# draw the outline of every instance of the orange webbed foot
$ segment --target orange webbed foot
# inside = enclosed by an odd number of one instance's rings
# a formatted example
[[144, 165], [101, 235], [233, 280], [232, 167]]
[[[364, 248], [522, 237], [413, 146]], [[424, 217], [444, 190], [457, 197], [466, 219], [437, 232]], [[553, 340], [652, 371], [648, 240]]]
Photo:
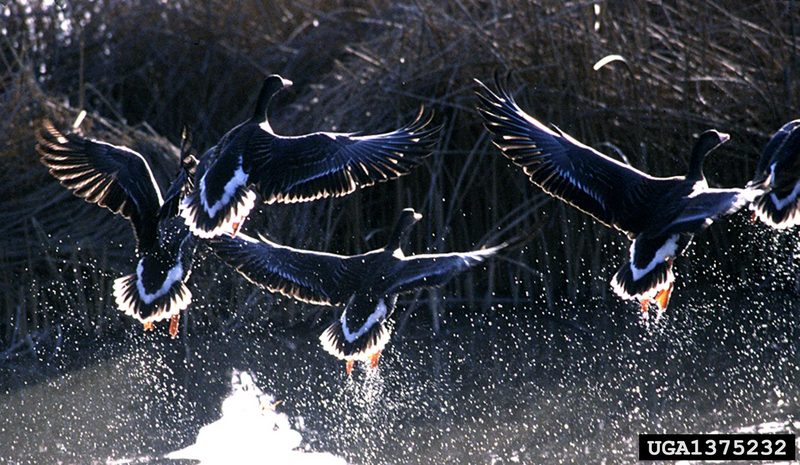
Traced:
[[169, 333], [172, 338], [177, 338], [178, 334], [180, 314], [179, 313], [174, 315], [170, 318], [169, 331]]
[[354, 364], [354, 360], [348, 360], [347, 359], [345, 368], [347, 376], [350, 376], [353, 370]]
[[655, 301], [660, 311], [664, 311], [668, 306], [673, 288], [673, 283], [669, 287], [658, 292], [655, 298]]
[[154, 329], [154, 324], [152, 321], [148, 321], [143, 323], [143, 327], [144, 331], [153, 331]]
[[232, 238], [236, 236], [240, 227], [241, 223], [239, 222], [234, 222], [236, 223], [232, 223], [232, 229], [231, 236]]
[[377, 368], [382, 351], [378, 351], [369, 356], [370, 368], [374, 369]]
[[650, 303], [650, 299], [644, 299], [644, 298], [640, 300], [640, 308], [642, 316], [643, 319], [647, 319], [649, 310]]

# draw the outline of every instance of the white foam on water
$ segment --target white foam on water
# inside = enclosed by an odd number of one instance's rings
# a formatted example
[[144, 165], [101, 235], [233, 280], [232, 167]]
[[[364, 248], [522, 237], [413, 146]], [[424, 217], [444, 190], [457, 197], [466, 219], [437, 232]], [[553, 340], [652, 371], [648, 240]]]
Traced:
[[184, 459], [199, 460], [201, 465], [231, 464], [244, 465], [268, 464], [273, 465], [289, 464], [326, 465], [347, 465], [344, 460], [331, 454], [301, 451], [302, 434], [292, 428], [286, 414], [276, 412], [277, 403], [273, 397], [262, 392], [255, 383], [255, 379], [250, 373], [234, 370], [232, 377], [232, 392], [222, 403], [222, 418], [201, 428], [194, 444], [166, 455], [167, 459]]

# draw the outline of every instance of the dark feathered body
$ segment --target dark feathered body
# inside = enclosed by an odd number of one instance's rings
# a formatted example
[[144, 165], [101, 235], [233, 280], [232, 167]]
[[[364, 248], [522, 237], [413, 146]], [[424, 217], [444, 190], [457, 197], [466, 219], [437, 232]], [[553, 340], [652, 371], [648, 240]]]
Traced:
[[164, 221], [160, 227], [159, 246], [151, 249], [140, 252], [135, 273], [116, 279], [113, 288], [116, 301], [122, 311], [144, 323], [161, 321], [176, 315], [182, 310], [187, 308], [191, 302], [192, 294], [187, 285], [190, 276], [193, 256], [196, 246], [196, 240], [180, 218], [171, 218]]

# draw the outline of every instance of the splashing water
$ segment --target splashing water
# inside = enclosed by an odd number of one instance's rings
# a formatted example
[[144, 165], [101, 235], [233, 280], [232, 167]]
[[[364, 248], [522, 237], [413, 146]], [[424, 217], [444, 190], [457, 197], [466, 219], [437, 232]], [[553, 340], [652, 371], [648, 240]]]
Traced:
[[199, 460], [202, 465], [229, 464], [234, 463], [242, 465], [253, 464], [274, 464], [345, 465], [344, 460], [327, 453], [306, 452], [298, 449], [301, 445], [302, 437], [299, 432], [291, 428], [288, 417], [276, 411], [279, 402], [259, 389], [252, 374], [234, 369], [231, 380], [232, 392], [222, 403], [222, 418], [201, 428], [194, 444], [166, 455], [170, 459], [184, 459]]
[[[226, 331], [203, 333], [198, 322], [178, 340], [132, 327], [122, 338], [82, 344], [66, 331], [61, 349], [50, 355], [42, 349], [34, 360], [0, 363], [0, 463], [36, 464], [43, 463], [172, 464], [163, 454], [196, 443], [180, 452], [200, 452], [209, 437], [225, 443], [216, 463], [275, 463], [278, 458], [294, 463], [336, 458], [302, 451], [327, 451], [357, 465], [532, 463], [635, 463], [638, 433], [736, 432], [749, 425], [795, 432], [800, 428], [800, 312], [797, 231], [777, 234], [762, 227], [742, 228], [740, 242], [750, 246], [728, 252], [746, 258], [746, 268], [729, 269], [707, 254], [715, 246], [711, 235], [704, 235], [676, 265], [679, 279], [669, 310], [649, 326], [640, 324], [637, 305], [585, 297], [545, 307], [541, 296], [532, 289], [530, 302], [516, 307], [449, 305], [441, 310], [441, 332], [433, 338], [426, 316], [417, 314], [387, 348], [377, 370], [356, 369], [348, 378], [341, 363], [320, 349], [315, 328], [287, 329], [248, 319]], [[588, 282], [604, 286], [617, 263], [609, 262], [609, 270], [584, 276]], [[275, 445], [281, 447], [240, 459], [246, 450]], [[234, 386], [229, 388], [232, 367], [247, 367]], [[287, 401], [274, 412], [274, 399], [260, 390]], [[69, 319], [81, 317], [84, 308], [76, 307]], [[79, 289], [78, 284], [65, 284], [65, 289]], [[214, 457], [198, 457], [208, 464]]]
[[369, 368], [364, 371], [363, 379], [359, 380], [349, 377], [339, 393], [343, 401], [348, 401], [352, 403], [354, 407], [364, 412], [368, 415], [376, 412], [377, 403], [384, 399], [384, 379], [379, 368]]

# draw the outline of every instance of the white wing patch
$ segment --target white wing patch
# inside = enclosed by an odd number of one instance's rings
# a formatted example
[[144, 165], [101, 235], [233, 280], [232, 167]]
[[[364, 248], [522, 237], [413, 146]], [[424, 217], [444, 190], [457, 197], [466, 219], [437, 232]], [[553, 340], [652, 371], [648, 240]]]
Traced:
[[380, 326], [374, 343], [365, 347], [361, 350], [348, 355], [346, 355], [337, 348], [337, 343], [336, 338], [331, 331], [327, 330], [319, 337], [321, 345], [326, 352], [340, 359], [345, 360], [368, 361], [371, 355], [383, 350], [391, 338], [392, 328], [390, 322], [379, 323]]
[[672, 268], [670, 266], [667, 270], [666, 276], [663, 279], [658, 281], [651, 289], [639, 294], [630, 294], [619, 279], [619, 275], [615, 274], [611, 282], [611, 286], [614, 292], [620, 297], [625, 300], [642, 299], [653, 300], [660, 291], [669, 289], [670, 285], [674, 282], [675, 278]]
[[735, 189], [722, 189], [703, 187], [708, 185], [703, 181], [699, 181], [694, 185], [693, 190], [686, 198], [694, 198], [704, 194], [716, 194], [721, 193], [730, 194], [726, 197], [721, 197], [719, 201], [715, 204], [705, 203], [701, 202], [697, 204], [691, 203], [687, 206], [682, 215], [675, 219], [669, 226], [703, 219], [706, 226], [712, 224], [713, 220], [721, 216], [733, 214], [749, 203], [753, 202], [761, 195], [763, 195], [763, 190], [755, 188]]
[[346, 320], [347, 310], [344, 311], [340, 319], [344, 336], [349, 343], [352, 343], [368, 331], [373, 325], [378, 324], [387, 316], [387, 308], [383, 299], [379, 299], [378, 303], [373, 313], [369, 316], [367, 320], [357, 331], [353, 332], [348, 328]]
[[[774, 193], [769, 193], [766, 198], [756, 203], [751, 204], [750, 209], [754, 211], [757, 216], [762, 222], [775, 229], [786, 229], [800, 224], [800, 182], [795, 184], [791, 193], [784, 198], [780, 198]], [[777, 217], [780, 222], [776, 222], [776, 218], [772, 215], [776, 213], [780, 213], [782, 215]], [[768, 207], [770, 203], [775, 211]]]
[[216, 227], [209, 230], [202, 229], [196, 224], [198, 223], [197, 216], [199, 212], [197, 205], [192, 203], [192, 196], [186, 197], [180, 206], [180, 215], [185, 219], [185, 223], [193, 234], [202, 238], [212, 238], [225, 233], [230, 234], [234, 231], [233, 225], [237, 224], [241, 225], [245, 220], [255, 205], [256, 193], [247, 189], [236, 204], [230, 207], [230, 213], [227, 218], [219, 222]]
[[778, 210], [782, 210], [786, 207], [796, 202], [798, 197], [800, 194], [800, 182], [795, 184], [795, 185], [791, 193], [787, 196], [781, 199], [776, 196], [775, 193], [770, 193], [770, 199], [776, 208]]
[[183, 282], [174, 283], [174, 288], [168, 289], [166, 298], [153, 301], [153, 309], [143, 302], [137, 285], [137, 275], [131, 274], [116, 279], [113, 284], [113, 294], [118, 307], [127, 315], [137, 319], [142, 323], [155, 322], [169, 318], [188, 308], [192, 299], [192, 293]]
[[209, 217], [213, 218], [220, 209], [228, 204], [236, 193], [239, 188], [247, 185], [249, 176], [243, 171], [242, 164], [242, 159], [240, 156], [237, 168], [234, 172], [232, 178], [226, 183], [222, 197], [212, 205], [209, 205], [206, 192], [206, 179], [207, 173], [201, 178], [199, 193], [202, 206], [207, 213]]
[[174, 284], [181, 281], [183, 277], [183, 267], [179, 258], [177, 262], [168, 272], [166, 277], [160, 288], [151, 294], [146, 291], [142, 282], [143, 264], [144, 257], [137, 266], [137, 279], [136, 283], [140, 298], [144, 304], [148, 305], [152, 304], [155, 300], [166, 295]]
[[674, 258], [677, 250], [677, 242], [679, 238], [678, 233], [670, 236], [660, 248], [656, 252], [654, 256], [648, 264], [643, 268], [638, 268], [635, 264], [635, 253], [636, 239], [632, 244], [630, 250], [630, 265], [634, 280], [637, 281], [652, 271], [658, 264], [662, 263], [669, 258]]

